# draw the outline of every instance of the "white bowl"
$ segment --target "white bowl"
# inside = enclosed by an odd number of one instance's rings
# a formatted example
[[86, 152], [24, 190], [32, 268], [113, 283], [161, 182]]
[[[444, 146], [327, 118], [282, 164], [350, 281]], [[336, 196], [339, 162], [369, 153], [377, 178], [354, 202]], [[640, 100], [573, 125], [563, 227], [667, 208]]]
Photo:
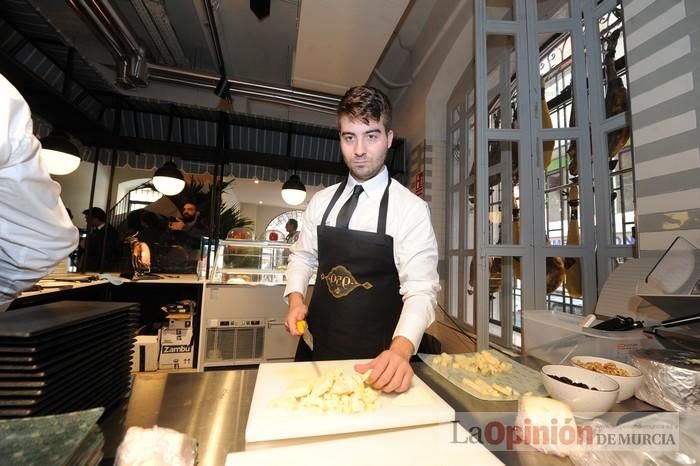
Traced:
[[641, 384], [643, 380], [643, 373], [637, 368], [633, 366], [613, 360], [604, 358], [589, 356], [576, 356], [571, 358], [571, 362], [579, 368], [579, 363], [596, 362], [603, 364], [609, 363], [613, 363], [620, 368], [625, 369], [629, 372], [630, 376], [619, 376], [607, 374], [603, 374], [613, 379], [619, 384], [620, 388], [617, 400], [619, 402], [626, 400], [633, 396], [636, 390]]
[[[544, 387], [552, 397], [567, 404], [571, 409], [576, 417], [591, 419], [605, 413], [615, 404], [619, 391], [619, 384], [608, 376], [574, 366], [558, 365], [546, 365], [541, 368]], [[581, 383], [596, 389], [578, 387], [551, 377], [552, 375], [560, 377], [566, 377], [574, 382]]]

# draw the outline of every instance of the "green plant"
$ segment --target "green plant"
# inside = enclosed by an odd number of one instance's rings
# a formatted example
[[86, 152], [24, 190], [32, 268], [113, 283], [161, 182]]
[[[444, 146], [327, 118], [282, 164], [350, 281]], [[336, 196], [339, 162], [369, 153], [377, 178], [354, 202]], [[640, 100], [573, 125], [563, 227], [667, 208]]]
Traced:
[[245, 227], [253, 225], [255, 223], [250, 219], [241, 215], [240, 206], [237, 202], [236, 204], [228, 208], [222, 207], [220, 211], [219, 224], [220, 228], [219, 229], [221, 239], [225, 239], [227, 234], [231, 229]]

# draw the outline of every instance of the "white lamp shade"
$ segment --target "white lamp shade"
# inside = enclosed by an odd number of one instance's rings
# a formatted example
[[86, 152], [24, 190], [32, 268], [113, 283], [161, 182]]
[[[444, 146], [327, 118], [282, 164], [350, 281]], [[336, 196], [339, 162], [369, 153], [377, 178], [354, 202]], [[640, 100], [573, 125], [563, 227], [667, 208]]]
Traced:
[[305, 201], [306, 195], [306, 191], [295, 189], [282, 189], [281, 192], [282, 197], [285, 202], [290, 205], [298, 205]]
[[76, 170], [80, 163], [81, 159], [77, 156], [60, 151], [51, 149], [41, 149], [40, 156], [45, 164], [49, 173], [53, 175], [66, 175]]
[[165, 195], [171, 196], [179, 193], [183, 190], [185, 186], [185, 182], [184, 180], [167, 176], [154, 176], [152, 179], [153, 184], [157, 191]]
[[282, 185], [281, 195], [283, 199], [287, 204], [295, 206], [301, 204], [306, 199], [306, 189], [298, 175], [294, 174]]

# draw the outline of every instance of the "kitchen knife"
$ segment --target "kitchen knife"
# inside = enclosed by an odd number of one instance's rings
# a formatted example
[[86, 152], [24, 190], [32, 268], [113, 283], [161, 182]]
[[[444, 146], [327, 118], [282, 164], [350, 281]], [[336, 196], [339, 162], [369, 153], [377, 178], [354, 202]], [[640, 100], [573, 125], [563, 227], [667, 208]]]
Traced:
[[301, 335], [303, 340], [312, 351], [313, 349], [313, 337], [308, 329], [308, 325], [305, 320], [297, 321], [297, 330]]

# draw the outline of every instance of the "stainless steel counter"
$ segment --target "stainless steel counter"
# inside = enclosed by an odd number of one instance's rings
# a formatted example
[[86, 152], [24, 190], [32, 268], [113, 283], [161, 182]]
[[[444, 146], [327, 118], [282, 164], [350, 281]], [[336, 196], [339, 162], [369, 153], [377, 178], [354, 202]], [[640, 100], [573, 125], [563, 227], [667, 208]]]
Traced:
[[[128, 406], [116, 407], [101, 424], [106, 436], [105, 459], [113, 458], [117, 446], [130, 426], [151, 427], [155, 425], [171, 428], [197, 439], [199, 443], [199, 462], [201, 466], [224, 465], [227, 453], [245, 450], [245, 431], [258, 369], [247, 368], [227, 371], [213, 371], [201, 373], [137, 373]], [[517, 402], [490, 402], [477, 399], [458, 388], [420, 361], [412, 365], [416, 373], [457, 411], [459, 421], [467, 428], [476, 425], [483, 426], [492, 421], [501, 421], [512, 426], [517, 408]], [[568, 459], [540, 453], [529, 447], [517, 447], [512, 451], [493, 453], [507, 465], [571, 465]], [[655, 410], [634, 398], [615, 408], [620, 414], [636, 411]]]
[[106, 438], [105, 458], [112, 458], [128, 427], [134, 426], [145, 427], [161, 426], [174, 429], [196, 439], [199, 444], [199, 465], [224, 465], [227, 453], [234, 451], [242, 451], [245, 447], [245, 430], [258, 369], [238, 369], [240, 370], [178, 373], [137, 373], [126, 411], [119, 407], [101, 424]]
[[[514, 425], [518, 407], [518, 401], [486, 401], [473, 397], [456, 386], [425, 364], [421, 363], [413, 364], [415, 373], [453, 407], [457, 413], [457, 419], [464, 428], [468, 430], [475, 425], [483, 427], [492, 422], [499, 422], [507, 426]], [[569, 459], [541, 453], [528, 446], [516, 445], [511, 451], [493, 451], [495, 455], [507, 465], [535, 465], [539, 466], [558, 465], [573, 465]], [[631, 412], [646, 411], [658, 411], [658, 409], [634, 398], [613, 406], [613, 412], [608, 413], [604, 416], [605, 420], [614, 424], [616, 419]], [[529, 358], [518, 358], [519, 362], [537, 369], [543, 365], [539, 361]]]

